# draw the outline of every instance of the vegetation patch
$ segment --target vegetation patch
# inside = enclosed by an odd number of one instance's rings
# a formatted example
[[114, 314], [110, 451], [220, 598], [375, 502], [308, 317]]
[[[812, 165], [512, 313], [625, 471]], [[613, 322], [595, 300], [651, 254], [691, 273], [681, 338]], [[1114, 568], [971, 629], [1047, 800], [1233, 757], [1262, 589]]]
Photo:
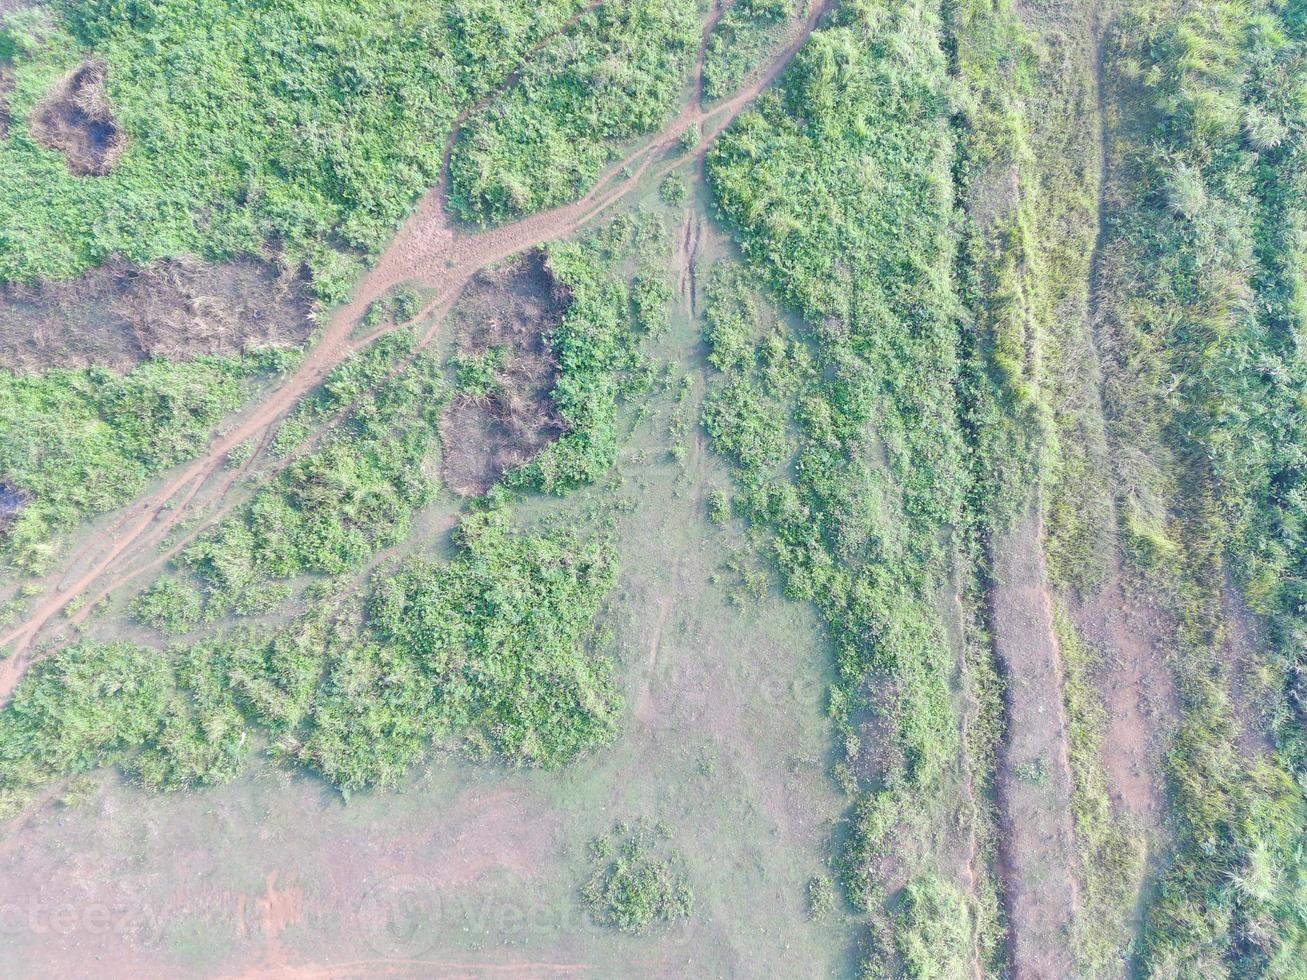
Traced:
[[[437, 361], [427, 354], [412, 354], [413, 335], [398, 332], [372, 346], [372, 358], [366, 354], [337, 368], [324, 386], [288, 423], [297, 437], [304, 436], [317, 418], [344, 411], [310, 451], [302, 452], [237, 513], [203, 535], [180, 555], [180, 565], [198, 575], [206, 596], [206, 618], [210, 621], [230, 611], [244, 615], [270, 610], [289, 596], [291, 578], [304, 574], [336, 574], [355, 569], [382, 548], [402, 541], [408, 534], [414, 512], [433, 497], [435, 490], [425, 463], [435, 447], [437, 422], [444, 392]], [[400, 357], [408, 362], [391, 377], [392, 367]]]
[[77, 176], [105, 176], [113, 169], [128, 147], [128, 136], [116, 120], [106, 92], [107, 64], [94, 59], [86, 62], [63, 77], [30, 116], [28, 124], [33, 138], [42, 146], [63, 153], [70, 173]]
[[[1154, 975], [1291, 976], [1300, 971], [1307, 932], [1301, 912], [1307, 861], [1301, 844], [1307, 804], [1304, 794], [1303, 625], [1304, 428], [1292, 423], [1307, 383], [1298, 337], [1303, 319], [1300, 235], [1307, 224], [1307, 189], [1303, 168], [1307, 24], [1293, 4], [1216, 2], [1198, 13], [1180, 3], [1158, 0], [1132, 8], [1108, 49], [1109, 98], [1127, 109], [1116, 184], [1123, 206], [1107, 246], [1104, 318], [1115, 385], [1109, 406], [1121, 443], [1144, 450], [1120, 454], [1123, 527], [1135, 566], [1169, 594], [1177, 627], [1172, 639], [1183, 717], [1167, 762], [1171, 806], [1176, 816], [1176, 848], [1148, 914], [1143, 947], [1143, 968]], [[1248, 752], [1230, 696], [1236, 682], [1226, 656], [1231, 623], [1222, 600], [1231, 580], [1243, 586], [1251, 606], [1267, 617], [1272, 640], [1250, 673], [1269, 706], [1276, 745], [1268, 752]]]
[[136, 266], [117, 258], [73, 281], [35, 286], [0, 284], [0, 367], [27, 373], [59, 368], [100, 367], [123, 371], [152, 358], [180, 361], [203, 355], [236, 356], [264, 346], [303, 346], [314, 326], [312, 302], [303, 279], [280, 272], [272, 263], [246, 258], [215, 264], [182, 257]]
[[580, 196], [595, 180], [622, 142], [654, 131], [671, 118], [691, 67], [700, 34], [699, 6], [694, 0], [609, 0], [580, 21], [572, 31], [545, 46], [524, 69], [516, 84], [466, 121], [450, 160], [450, 206], [464, 220], [495, 224], [552, 207]]
[[768, 51], [778, 43], [797, 12], [797, 0], [736, 0], [723, 13], [708, 40], [704, 63], [703, 94], [708, 101], [723, 98], [739, 88], [750, 70], [760, 63]]
[[[317, 771], [346, 795], [370, 786], [395, 786], [429, 745], [461, 745], [474, 758], [499, 758], [514, 764], [555, 767], [614, 737], [622, 704], [611, 679], [609, 660], [592, 649], [599, 606], [615, 581], [615, 556], [609, 542], [558, 529], [524, 535], [499, 511], [468, 516], [455, 536], [456, 554], [448, 563], [417, 561], [379, 575], [367, 603], [351, 596], [340, 582], [314, 585], [308, 612], [271, 633], [247, 629], [168, 651], [123, 644], [78, 643], [47, 657], [24, 678], [10, 704], [0, 711], [0, 816], [9, 816], [28, 804], [40, 788], [59, 778], [115, 763], [150, 787], [169, 791], [220, 784], [237, 776], [259, 737], [273, 757]], [[143, 609], [182, 624], [194, 619], [194, 596], [175, 583], [160, 583], [141, 600]]]
[[405, 283], [389, 291], [386, 295], [370, 304], [361, 321], [361, 326], [365, 328], [375, 328], [383, 324], [406, 324], [413, 320], [421, 310], [423, 301], [422, 293], [413, 285]]
[[694, 900], [683, 858], [669, 846], [671, 831], [665, 826], [640, 820], [633, 827], [618, 823], [610, 834], [594, 839], [590, 846], [593, 870], [581, 890], [582, 900], [591, 917], [597, 924], [632, 934], [644, 934], [688, 918], [693, 912]]
[[550, 246], [547, 265], [557, 284], [571, 296], [564, 318], [546, 337], [559, 371], [550, 397], [563, 429], [561, 437], [547, 444], [534, 460], [506, 475], [508, 487], [560, 494], [594, 481], [610, 470], [616, 458], [618, 442], [617, 411], [622, 395], [638, 389], [646, 375], [638, 345], [642, 338], [663, 328], [672, 294], [665, 272], [653, 266], [653, 260], [667, 256], [671, 246], [665, 229], [656, 215], [626, 215], [581, 240]]
[[[95, 0], [72, 0], [43, 10], [0, 13], [0, 56], [11, 56], [15, 79], [11, 138], [0, 142], [0, 282], [73, 278], [118, 253], [137, 264], [190, 252], [213, 260], [260, 253], [275, 240], [289, 268], [307, 267], [313, 294], [334, 305], [352, 290], [363, 260], [386, 242], [419, 195], [439, 181], [445, 140], [457, 115], [504, 81], [538, 42], [554, 33], [583, 6], [583, 0], [504, 0], [463, 5], [431, 0], [399, 5], [374, 0], [276, 4], [167, 0], [127, 9]], [[40, 105], [53, 86], [61, 97], [51, 109], [50, 132], [66, 143], [76, 166], [110, 172], [94, 180], [79, 177], [38, 142]], [[66, 72], [93, 53], [93, 64], [108, 65], [114, 112], [106, 119], [99, 68]], [[124, 132], [131, 134], [131, 149], [114, 164]]]
[[151, 359], [122, 376], [97, 367], [80, 371], [54, 370], [40, 376], [27, 377], [0, 370], [0, 479], [23, 496], [24, 505], [13, 514], [0, 541], [0, 555], [26, 572], [37, 573], [47, 568], [58, 552], [62, 534], [81, 520], [109, 511], [140, 493], [151, 476], [201, 453], [221, 420], [244, 402], [258, 382], [287, 369], [295, 357], [282, 349], [266, 348], [244, 358], [202, 357], [180, 364]]

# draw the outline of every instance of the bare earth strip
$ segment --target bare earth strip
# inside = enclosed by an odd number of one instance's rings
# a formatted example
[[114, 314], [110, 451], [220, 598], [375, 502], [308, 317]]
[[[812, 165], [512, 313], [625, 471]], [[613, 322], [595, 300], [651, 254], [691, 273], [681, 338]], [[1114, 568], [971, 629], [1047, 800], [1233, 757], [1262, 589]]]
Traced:
[[1070, 936], [1077, 905], [1076, 852], [1071, 813], [1072, 782], [1069, 764], [1060, 649], [1054, 628], [1040, 512], [1037, 505], [994, 541], [994, 582], [990, 595], [995, 651], [1005, 679], [1008, 729], [997, 780], [1002, 815], [1001, 854], [1014, 977], [1018, 980], [1053, 979], [1074, 975]]
[[[223, 467], [228, 454], [247, 439], [261, 435], [350, 355], [365, 346], [386, 330], [367, 337], [350, 336], [371, 303], [402, 282], [417, 281], [435, 292], [418, 320], [446, 308], [475, 273], [524, 249], [573, 234], [636, 188], [648, 173], [658, 174], [704, 154], [721, 132], [780, 76], [822, 18], [834, 5], [834, 0], [822, 0], [799, 26], [792, 40], [736, 96], [705, 111], [695, 100], [655, 137], [610, 169], [590, 193], [578, 201], [499, 228], [456, 234], [447, 217], [441, 187], [427, 195], [359, 285], [352, 300], [334, 313], [316, 346], [306, 354], [298, 369], [272, 394], [211, 443], [204, 455], [169, 476], [160, 488], [125, 509], [103, 534], [85, 542], [42, 582], [42, 594], [21, 623], [0, 636], [0, 647], [12, 653], [0, 666], [0, 701], [6, 700], [36, 658], [34, 642], [43, 628], [74, 600], [104, 578], [106, 591], [116, 585], [120, 558], [137, 545], [157, 546], [182, 520], [193, 515], [192, 501], [209, 479]], [[692, 126], [702, 128], [704, 138], [692, 153], [672, 159], [683, 133]], [[439, 319], [423, 341], [431, 340], [439, 326]]]

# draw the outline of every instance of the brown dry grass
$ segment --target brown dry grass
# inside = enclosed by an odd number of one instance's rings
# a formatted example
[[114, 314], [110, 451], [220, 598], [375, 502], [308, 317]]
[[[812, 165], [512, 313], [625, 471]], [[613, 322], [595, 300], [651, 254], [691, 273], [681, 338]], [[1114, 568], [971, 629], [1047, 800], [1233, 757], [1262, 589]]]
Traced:
[[29, 122], [32, 135], [41, 146], [64, 153], [71, 173], [78, 176], [103, 176], [111, 171], [127, 148], [129, 138], [114, 117], [105, 86], [108, 70], [104, 61], [92, 59], [65, 75], [35, 109]]
[[444, 478], [450, 489], [463, 497], [484, 494], [503, 474], [529, 461], [565, 430], [550, 396], [559, 372], [546, 335], [560, 321], [570, 297], [554, 279], [540, 250], [532, 250], [516, 261], [476, 275], [454, 309], [458, 354], [462, 357], [478, 356], [495, 347], [504, 350], [504, 359], [496, 374], [497, 388], [482, 396], [458, 395], [442, 417], [441, 431], [444, 448]]
[[264, 344], [301, 344], [313, 329], [312, 308], [301, 281], [278, 272], [271, 264], [248, 258], [218, 265], [185, 258], [158, 262], [142, 267], [116, 259], [74, 281], [36, 287], [13, 285], [0, 287], [0, 367], [22, 372], [101, 366], [122, 370], [151, 357], [179, 360], [203, 354], [236, 354]]

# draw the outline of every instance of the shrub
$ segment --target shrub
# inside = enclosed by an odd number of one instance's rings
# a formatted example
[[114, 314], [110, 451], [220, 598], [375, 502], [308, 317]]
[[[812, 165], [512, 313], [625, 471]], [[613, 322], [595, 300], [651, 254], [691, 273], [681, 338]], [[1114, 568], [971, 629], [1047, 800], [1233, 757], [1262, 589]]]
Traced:
[[[619, 825], [613, 833], [614, 842], [606, 847], [591, 848], [596, 857], [595, 869], [581, 889], [583, 901], [591, 917], [597, 924], [633, 934], [646, 934], [657, 926], [670, 924], [689, 917], [693, 910], [694, 900], [682, 858], [675, 852], [660, 857], [658, 853], [666, 838], [642, 821], [630, 830]], [[612, 860], [606, 859], [609, 851], [615, 852]]]

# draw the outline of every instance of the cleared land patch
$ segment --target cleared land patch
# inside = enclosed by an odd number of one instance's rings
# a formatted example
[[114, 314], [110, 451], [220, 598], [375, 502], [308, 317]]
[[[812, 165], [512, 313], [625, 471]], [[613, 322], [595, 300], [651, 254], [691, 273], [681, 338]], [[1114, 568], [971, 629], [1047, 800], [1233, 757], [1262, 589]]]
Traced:
[[33, 286], [0, 285], [0, 367], [27, 374], [52, 368], [78, 369], [95, 366], [123, 370], [153, 357], [179, 361], [201, 355], [235, 355], [263, 345], [300, 345], [313, 329], [312, 304], [301, 280], [287, 278], [266, 262], [245, 258], [222, 264], [206, 264], [193, 259], [166, 260], [138, 267], [119, 258], [74, 281]]
[[463, 293], [454, 315], [457, 344], [455, 358], [458, 392], [442, 416], [441, 431], [444, 448], [444, 476], [449, 487], [462, 497], [483, 494], [506, 472], [533, 459], [543, 447], [563, 432], [565, 424], [551, 398], [559, 367], [548, 341], [549, 332], [560, 323], [571, 293], [551, 275], [543, 253], [536, 249], [503, 267], [478, 273]]

